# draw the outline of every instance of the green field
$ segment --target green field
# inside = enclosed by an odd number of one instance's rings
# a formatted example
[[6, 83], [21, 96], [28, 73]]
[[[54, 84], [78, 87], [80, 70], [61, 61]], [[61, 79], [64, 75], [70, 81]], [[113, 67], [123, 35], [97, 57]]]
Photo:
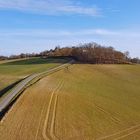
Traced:
[[20, 59], [18, 60], [0, 61], [0, 90], [20, 79], [21, 79], [31, 74], [44, 71], [50, 68], [60, 65], [60, 64], [65, 62], [67, 60], [61, 59], [51, 59], [35, 58], [31, 58], [29, 59]]
[[47, 76], [31, 87], [27, 89], [14, 105], [10, 112], [9, 112], [0, 126], [1, 136], [0, 140], [10, 140], [12, 136], [12, 140], [46, 140], [48, 139], [53, 140], [57, 139], [62, 140], [128, 140], [140, 140], [140, 65], [100, 65], [78, 64], [74, 64], [68, 69], [64, 69], [51, 75]]

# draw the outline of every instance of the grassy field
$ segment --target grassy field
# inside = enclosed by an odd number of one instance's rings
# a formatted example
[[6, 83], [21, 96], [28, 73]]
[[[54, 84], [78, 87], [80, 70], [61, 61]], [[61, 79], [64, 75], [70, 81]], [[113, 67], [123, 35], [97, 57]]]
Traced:
[[12, 83], [27, 76], [28, 75], [33, 74], [31, 73], [41, 72], [53, 67], [59, 65], [65, 61], [64, 59], [46, 59], [36, 58], [33, 58], [29, 59], [24, 59], [14, 60], [4, 61], [0, 61], [0, 90]]
[[62, 70], [46, 77], [41, 80], [25, 91], [18, 100], [4, 119], [0, 124], [0, 140], [22, 140], [95, 140], [140, 140], [140, 65], [96, 65], [80, 64], [76, 64], [66, 69]]

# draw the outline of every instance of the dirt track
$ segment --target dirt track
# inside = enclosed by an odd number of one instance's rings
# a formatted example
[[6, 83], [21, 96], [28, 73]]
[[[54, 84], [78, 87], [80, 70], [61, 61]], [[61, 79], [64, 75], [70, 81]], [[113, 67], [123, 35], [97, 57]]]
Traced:
[[[45, 120], [43, 129], [42, 134], [44, 139], [47, 140], [51, 140], [51, 139], [55, 140], [59, 139], [55, 136], [54, 129], [55, 119], [56, 111], [58, 96], [57, 92], [59, 91], [63, 84], [62, 80], [54, 90], [51, 95], [51, 97], [49, 103], [47, 112]], [[53, 109], [51, 121], [50, 131], [47, 131], [48, 132], [48, 136], [46, 132], [47, 128], [48, 128], [48, 124], [51, 111], [51, 107], [53, 107]], [[54, 99], [54, 104], [53, 102]]]
[[[110, 135], [106, 136], [103, 137], [98, 139], [99, 140], [103, 140], [110, 139], [119, 140], [133, 134], [139, 131], [140, 131], [140, 124], [133, 126], [129, 128], [123, 130]], [[129, 133], [129, 131], [130, 131], [130, 132]], [[119, 135], [121, 136], [118, 136]], [[113, 138], [114, 137], [116, 138]]]

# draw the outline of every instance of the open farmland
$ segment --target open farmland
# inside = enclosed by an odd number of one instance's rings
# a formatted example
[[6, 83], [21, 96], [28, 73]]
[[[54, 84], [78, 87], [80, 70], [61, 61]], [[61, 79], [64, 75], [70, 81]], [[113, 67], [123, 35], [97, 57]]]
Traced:
[[31, 74], [44, 71], [49, 69], [50, 68], [57, 66], [66, 61], [67, 60], [61, 59], [50, 59], [34, 58], [26, 59], [20, 59], [5, 61], [0, 61], [0, 90], [4, 88], [10, 84], [11, 84]]
[[52, 74], [44, 78], [26, 90], [17, 101], [12, 108], [7, 114], [0, 124], [0, 140], [62, 140], [115, 140], [140, 140], [140, 65], [99, 65], [79, 64], [75, 64], [68, 68], [66, 68], [58, 72]]

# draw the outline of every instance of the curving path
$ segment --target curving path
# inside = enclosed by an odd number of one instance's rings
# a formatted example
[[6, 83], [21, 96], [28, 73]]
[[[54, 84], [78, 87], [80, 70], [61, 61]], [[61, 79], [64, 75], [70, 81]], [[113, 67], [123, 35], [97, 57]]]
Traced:
[[0, 113], [11, 103], [14, 98], [20, 94], [22, 90], [24, 90], [29, 83], [35, 78], [37, 78], [43, 76], [45, 74], [49, 74], [57, 71], [62, 69], [63, 68], [68, 67], [72, 62], [73, 64], [73, 60], [69, 62], [54, 68], [44, 72], [40, 73], [38, 73], [31, 75], [18, 84], [16, 87], [11, 90], [9, 94], [6, 94], [8, 95], [4, 97], [0, 102]]

